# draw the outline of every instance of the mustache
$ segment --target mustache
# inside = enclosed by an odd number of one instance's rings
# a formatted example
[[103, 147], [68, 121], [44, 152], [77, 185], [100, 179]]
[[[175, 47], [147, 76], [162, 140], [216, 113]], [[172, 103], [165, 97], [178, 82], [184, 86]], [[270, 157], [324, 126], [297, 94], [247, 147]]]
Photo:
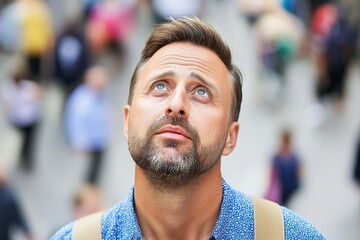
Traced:
[[196, 144], [199, 143], [199, 136], [198, 132], [195, 128], [190, 125], [190, 123], [183, 118], [181, 117], [163, 116], [158, 120], [153, 123], [149, 128], [147, 132], [147, 136], [151, 137], [152, 136], [161, 128], [167, 125], [177, 126], [182, 128], [183, 129], [188, 133], [190, 137]]

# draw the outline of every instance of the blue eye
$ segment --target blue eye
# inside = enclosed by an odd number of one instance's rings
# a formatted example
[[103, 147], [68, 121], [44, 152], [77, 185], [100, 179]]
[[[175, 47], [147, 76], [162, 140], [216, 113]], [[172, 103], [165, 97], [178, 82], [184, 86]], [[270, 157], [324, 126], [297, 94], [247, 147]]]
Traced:
[[154, 90], [161, 91], [167, 90], [166, 89], [166, 88], [165, 84], [161, 83], [159, 83], [155, 85]]
[[204, 89], [197, 89], [195, 93], [196, 94], [203, 97], [208, 97], [209, 96], [208, 92]]

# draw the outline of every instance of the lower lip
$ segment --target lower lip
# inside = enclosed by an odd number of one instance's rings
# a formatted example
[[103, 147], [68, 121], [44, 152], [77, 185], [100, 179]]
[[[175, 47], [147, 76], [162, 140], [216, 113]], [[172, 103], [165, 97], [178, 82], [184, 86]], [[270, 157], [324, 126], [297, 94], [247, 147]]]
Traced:
[[188, 140], [188, 138], [183, 135], [177, 133], [169, 132], [164, 132], [157, 135], [164, 137], [165, 138], [167, 138], [181, 141]]

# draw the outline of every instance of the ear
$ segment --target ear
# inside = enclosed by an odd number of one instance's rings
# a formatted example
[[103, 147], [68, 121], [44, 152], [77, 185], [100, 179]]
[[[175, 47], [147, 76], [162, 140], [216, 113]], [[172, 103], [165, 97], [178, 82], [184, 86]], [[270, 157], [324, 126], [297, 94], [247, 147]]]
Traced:
[[222, 155], [226, 156], [230, 154], [235, 148], [236, 147], [239, 130], [240, 126], [238, 122], [236, 121], [231, 123], [229, 129], [227, 137], [224, 148], [222, 152]]
[[129, 123], [130, 107], [131, 109], [130, 105], [125, 105], [124, 110], [124, 134], [127, 141], [128, 139], [128, 131]]

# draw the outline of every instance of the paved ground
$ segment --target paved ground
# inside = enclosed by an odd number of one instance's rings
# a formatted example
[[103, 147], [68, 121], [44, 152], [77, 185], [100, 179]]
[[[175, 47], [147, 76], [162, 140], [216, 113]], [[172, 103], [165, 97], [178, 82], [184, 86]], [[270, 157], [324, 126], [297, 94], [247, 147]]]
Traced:
[[[228, 157], [223, 159], [223, 176], [233, 186], [247, 193], [261, 195], [264, 191], [269, 159], [276, 146], [279, 129], [284, 125], [291, 125], [294, 130], [296, 147], [304, 163], [304, 186], [291, 203], [289, 207], [308, 219], [320, 229], [328, 239], [360, 239], [360, 190], [356, 189], [351, 179], [352, 161], [357, 130], [360, 126], [360, 73], [358, 65], [354, 64], [348, 76], [346, 107], [342, 115], [336, 115], [331, 107], [327, 107], [328, 116], [321, 126], [314, 128], [309, 125], [309, 107], [316, 101], [312, 93], [314, 78], [314, 68], [307, 58], [291, 63], [286, 73], [286, 85], [282, 105], [277, 108], [269, 108], [262, 100], [262, 92], [264, 80], [260, 78], [256, 54], [256, 34], [241, 17], [232, 1], [221, 1], [211, 0], [204, 10], [204, 19], [213, 24], [220, 32], [233, 50], [235, 61], [243, 71], [245, 76], [244, 87], [244, 100], [240, 118], [241, 128], [237, 149]], [[0, 118], [0, 158], [12, 162], [13, 168], [11, 179], [34, 231], [36, 239], [46, 239], [63, 224], [71, 220], [71, 197], [82, 182], [86, 161], [84, 157], [73, 153], [65, 142], [61, 127], [60, 115], [61, 95], [56, 86], [49, 84], [46, 89], [44, 104], [44, 119], [40, 127], [37, 154], [37, 164], [33, 173], [25, 173], [16, 167], [16, 154], [20, 139], [10, 128], [4, 118]], [[122, 131], [122, 109], [127, 97], [129, 81], [144, 42], [151, 28], [150, 17], [146, 9], [142, 9], [139, 14], [136, 28], [127, 46], [127, 58], [121, 71], [107, 57], [103, 61], [111, 73], [111, 87], [114, 121], [111, 143], [106, 156], [100, 184], [103, 190], [107, 206], [111, 206], [126, 196], [133, 181], [133, 163], [127, 150]], [[4, 76], [9, 63], [6, 55], [2, 54], [0, 58], [0, 75]], [[0, 117], [3, 116], [3, 108], [0, 106]], [[50, 1], [54, 8], [58, 1]]]

